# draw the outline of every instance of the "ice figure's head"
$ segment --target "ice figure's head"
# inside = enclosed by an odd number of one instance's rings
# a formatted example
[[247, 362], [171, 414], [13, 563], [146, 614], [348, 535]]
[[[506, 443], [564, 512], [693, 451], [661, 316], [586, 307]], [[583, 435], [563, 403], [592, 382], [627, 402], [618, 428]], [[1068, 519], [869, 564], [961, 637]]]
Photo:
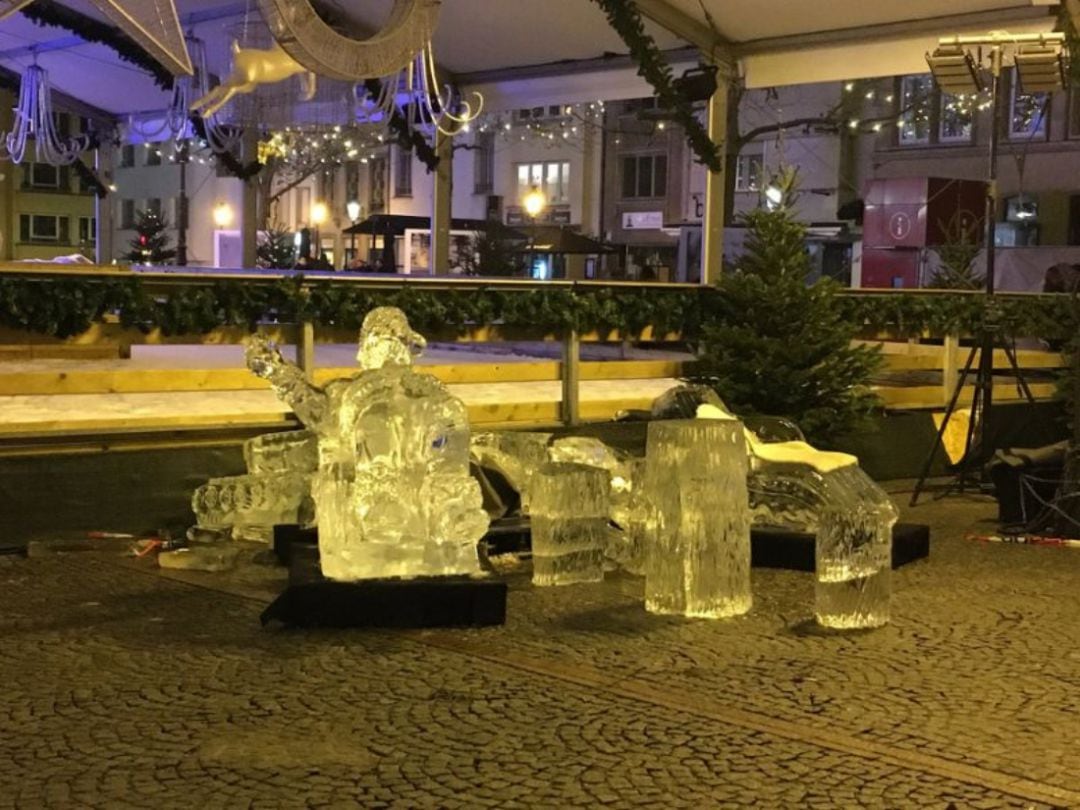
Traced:
[[387, 365], [411, 366], [414, 357], [420, 355], [426, 346], [425, 338], [411, 329], [404, 312], [395, 307], [379, 307], [370, 311], [365, 317], [360, 332], [357, 359], [361, 367], [366, 370], [377, 369]]

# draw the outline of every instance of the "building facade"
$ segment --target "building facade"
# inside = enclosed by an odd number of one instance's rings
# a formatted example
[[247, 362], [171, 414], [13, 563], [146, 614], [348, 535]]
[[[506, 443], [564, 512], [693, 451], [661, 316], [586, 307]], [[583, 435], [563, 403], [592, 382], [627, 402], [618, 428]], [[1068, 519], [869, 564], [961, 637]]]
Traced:
[[[0, 257], [6, 260], [47, 259], [79, 254], [91, 260], [96, 258], [97, 236], [97, 219], [96, 196], [73, 166], [56, 166], [32, 161], [33, 143], [27, 146], [26, 160], [20, 164], [6, 163], [0, 166]], [[87, 126], [85, 119], [66, 113], [57, 115], [57, 132], [62, 136], [84, 133]], [[10, 92], [3, 90], [0, 94], [0, 131], [7, 132], [12, 128], [14, 99]], [[92, 153], [79, 159], [94, 159]]]

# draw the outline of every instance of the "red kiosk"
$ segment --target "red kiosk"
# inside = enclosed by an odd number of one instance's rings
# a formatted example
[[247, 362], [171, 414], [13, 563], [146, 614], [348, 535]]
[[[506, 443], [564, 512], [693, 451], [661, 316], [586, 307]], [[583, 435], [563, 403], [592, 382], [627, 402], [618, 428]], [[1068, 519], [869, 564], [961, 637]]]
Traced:
[[919, 177], [872, 180], [866, 193], [863, 229], [862, 275], [861, 286], [865, 288], [911, 288], [920, 286], [920, 258], [923, 248], [948, 243], [950, 230], [958, 227], [975, 233], [980, 243], [984, 240], [985, 222], [986, 182], [943, 178]]

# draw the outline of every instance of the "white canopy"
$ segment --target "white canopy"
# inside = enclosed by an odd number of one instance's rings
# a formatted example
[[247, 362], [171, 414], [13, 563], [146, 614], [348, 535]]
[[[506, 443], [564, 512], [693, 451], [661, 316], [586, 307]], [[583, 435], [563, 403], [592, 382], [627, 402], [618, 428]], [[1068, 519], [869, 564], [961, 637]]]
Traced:
[[[661, 48], [679, 50], [677, 60], [692, 64], [697, 54], [687, 47], [722, 42], [737, 59], [749, 85], [755, 87], [925, 71], [924, 54], [939, 36], [961, 32], [1050, 30], [1057, 7], [1046, 0], [762, 0], [636, 0]], [[625, 47], [592, 0], [445, 0], [434, 42], [437, 60], [465, 85], [483, 87], [494, 107], [642, 95], [647, 89], [625, 58]], [[56, 89], [116, 116], [164, 108], [168, 97], [143, 70], [121, 60], [106, 46], [86, 42], [64, 29], [40, 27], [18, 14], [0, 23], [0, 65], [16, 72], [35, 58], [49, 71]], [[175, 0], [183, 24], [206, 42], [212, 72], [227, 73], [230, 40], [259, 17], [253, 0]], [[368, 29], [377, 29], [387, 17], [393, 0], [366, 0], [362, 3], [335, 3]], [[97, 14], [85, 0], [60, 0], [65, 5], [88, 14]]]

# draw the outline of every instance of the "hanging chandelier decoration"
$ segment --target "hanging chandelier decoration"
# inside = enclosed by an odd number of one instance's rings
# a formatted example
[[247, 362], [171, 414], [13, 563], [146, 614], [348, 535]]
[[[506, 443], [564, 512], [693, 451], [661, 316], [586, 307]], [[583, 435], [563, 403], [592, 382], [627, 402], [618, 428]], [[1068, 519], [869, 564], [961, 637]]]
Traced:
[[[133, 117], [128, 120], [131, 130], [147, 141], [157, 141], [168, 131], [178, 148], [183, 140], [191, 136], [191, 116], [195, 113], [191, 107], [194, 101], [205, 96], [210, 91], [205, 46], [202, 40], [189, 36], [185, 41], [195, 67], [194, 75], [182, 75], [175, 80], [169, 105], [163, 117], [156, 127], [148, 127]], [[240, 140], [236, 129], [223, 125], [216, 113], [201, 116], [205, 135], [199, 133], [209, 147], [217, 154], [234, 149]]]
[[51, 88], [46, 70], [35, 64], [27, 67], [22, 73], [18, 103], [14, 110], [13, 130], [5, 134], [0, 152], [2, 156], [18, 164], [24, 160], [28, 140], [32, 138], [34, 142], [34, 161], [54, 165], [69, 165], [75, 162], [80, 154], [90, 146], [89, 134], [65, 139], [57, 133], [51, 95]]
[[484, 101], [482, 94], [473, 91], [471, 101], [466, 100], [452, 86], [440, 84], [431, 44], [429, 40], [407, 67], [382, 79], [380, 92], [374, 95], [367, 92], [362, 83], [354, 86], [357, 105], [357, 120], [361, 123], [383, 123], [396, 113], [412, 127], [432, 139], [438, 133], [451, 136], [468, 129], [469, 125], [481, 115]]

